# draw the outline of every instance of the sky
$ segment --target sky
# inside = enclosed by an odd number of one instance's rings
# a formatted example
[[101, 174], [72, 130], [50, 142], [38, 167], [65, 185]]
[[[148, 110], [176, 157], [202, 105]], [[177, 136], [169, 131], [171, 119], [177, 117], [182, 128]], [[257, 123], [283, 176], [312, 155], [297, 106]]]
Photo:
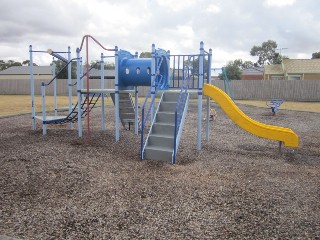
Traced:
[[[82, 37], [87, 34], [93, 36], [103, 45], [108, 48], [118, 47], [133, 53], [137, 52], [150, 51], [153, 43], [159, 48], [169, 50], [173, 54], [198, 54], [200, 41], [204, 42], [205, 50], [211, 48], [213, 52], [213, 60], [212, 67], [221, 67], [226, 65], [228, 61], [239, 59], [257, 62], [257, 57], [250, 56], [250, 50], [255, 45], [260, 45], [269, 39], [276, 41], [282, 54], [291, 58], [311, 58], [312, 53], [320, 51], [320, 27], [319, 0], [89, 0], [34, 0], [30, 1], [20, 0], [2, 1], [0, 12], [0, 60], [6, 60], [23, 61], [29, 59], [29, 45], [31, 44], [34, 50], [41, 50], [66, 51], [68, 46], [71, 46], [72, 58], [76, 56], [76, 48], [80, 46]], [[48, 53], [35, 53], [33, 61], [39, 65], [48, 65], [52, 59]], [[102, 49], [90, 41], [89, 46], [89, 55], [91, 60], [99, 59]]]

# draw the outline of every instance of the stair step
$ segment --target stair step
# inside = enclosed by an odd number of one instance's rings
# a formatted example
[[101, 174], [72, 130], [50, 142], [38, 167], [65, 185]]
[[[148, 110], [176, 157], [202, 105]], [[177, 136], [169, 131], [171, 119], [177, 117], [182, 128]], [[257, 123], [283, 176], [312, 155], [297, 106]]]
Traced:
[[159, 107], [159, 111], [168, 112], [173, 112], [175, 111], [177, 102], [161, 102]]
[[170, 162], [172, 161], [172, 157], [173, 149], [167, 147], [155, 146], [147, 146], [145, 149], [144, 153], [144, 157], [145, 159], [154, 160], [160, 160]]
[[163, 134], [173, 136], [174, 134], [174, 126], [175, 128], [174, 124], [166, 123], [161, 123], [155, 122], [152, 127], [152, 134]]
[[156, 146], [167, 147], [173, 149], [174, 147], [174, 137], [169, 135], [161, 134], [151, 134], [149, 137], [148, 142], [148, 146]]
[[177, 102], [179, 94], [179, 92], [165, 92], [163, 96], [163, 101], [168, 102], [168, 101], [171, 102]]
[[158, 122], [169, 123], [174, 124], [175, 120], [175, 113], [173, 112], [158, 112], [156, 116], [156, 122]]

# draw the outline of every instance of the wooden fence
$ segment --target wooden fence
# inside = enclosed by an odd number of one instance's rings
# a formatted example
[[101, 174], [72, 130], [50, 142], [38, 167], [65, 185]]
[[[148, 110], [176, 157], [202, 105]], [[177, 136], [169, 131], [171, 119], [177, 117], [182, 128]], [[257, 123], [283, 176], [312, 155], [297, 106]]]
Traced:
[[[233, 91], [235, 99], [250, 100], [264, 100], [272, 98], [280, 98], [284, 100], [301, 101], [320, 101], [320, 80], [290, 81], [268, 80], [236, 80], [231, 82], [231, 87]], [[30, 84], [28, 79], [21, 79], [17, 80], [0, 80], [0, 94], [2, 95], [6, 94], [19, 95], [26, 95], [30, 94]], [[63, 79], [57, 81], [57, 91], [58, 95], [68, 95], [67, 80]], [[41, 80], [35, 80], [35, 95], [41, 95]], [[90, 88], [100, 88], [100, 79], [92, 79], [90, 82]], [[105, 88], [114, 89], [114, 79], [105, 79]], [[139, 87], [139, 96], [145, 96], [148, 91], [149, 87]], [[221, 88], [224, 89], [223, 81], [219, 80], [213, 80], [212, 84]], [[46, 88], [46, 95], [53, 95], [53, 84], [52, 84]], [[73, 88], [73, 94], [76, 95], [76, 85]]]
[[[289, 81], [281, 80], [235, 80], [231, 82], [231, 87], [233, 91], [235, 99], [244, 100], [264, 100], [274, 98], [279, 98], [284, 100], [299, 101], [320, 101], [320, 80]], [[211, 83], [217, 86], [224, 90], [224, 86], [223, 81], [216, 80]]]

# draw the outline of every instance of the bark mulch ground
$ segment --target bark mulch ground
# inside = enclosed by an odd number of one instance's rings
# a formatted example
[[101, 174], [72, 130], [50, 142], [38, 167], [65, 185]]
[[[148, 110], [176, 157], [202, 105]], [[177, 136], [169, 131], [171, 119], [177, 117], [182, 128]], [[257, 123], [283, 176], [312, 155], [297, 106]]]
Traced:
[[0, 235], [24, 239], [320, 239], [320, 113], [315, 113], [280, 110], [273, 117], [269, 109], [240, 105], [241, 109], [252, 118], [265, 123], [292, 128], [300, 137], [300, 147], [296, 150], [286, 148], [278, 155], [278, 142], [256, 137], [238, 127], [214, 104], [218, 117], [211, 123], [210, 142], [203, 141], [202, 152], [195, 151], [196, 137], [196, 118], [197, 106], [191, 103], [180, 145], [176, 165], [155, 161], [141, 161], [139, 157], [139, 136], [135, 136], [131, 131], [121, 131], [120, 142], [114, 142], [113, 108], [107, 109], [107, 129], [104, 133], [100, 129], [100, 111], [96, 108], [92, 113], [91, 145], [87, 144], [86, 133], [82, 139], [77, 139], [77, 130], [58, 125], [49, 126], [48, 135], [43, 137], [40, 124], [35, 132], [31, 130], [30, 115], [14, 116], [0, 119]]

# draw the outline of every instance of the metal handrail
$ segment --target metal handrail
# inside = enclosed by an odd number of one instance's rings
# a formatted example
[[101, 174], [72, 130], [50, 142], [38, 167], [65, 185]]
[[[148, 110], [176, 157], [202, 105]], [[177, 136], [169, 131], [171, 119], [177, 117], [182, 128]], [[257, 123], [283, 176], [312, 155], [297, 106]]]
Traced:
[[[177, 148], [177, 136], [181, 121], [182, 115], [184, 108], [182, 108], [182, 104], [186, 102], [187, 92], [189, 87], [190, 81], [190, 69], [189, 67], [190, 57], [188, 57], [188, 63], [184, 70], [185, 70], [185, 78], [183, 79], [182, 86], [181, 86], [175, 111], [175, 120], [174, 135], [174, 139], [173, 158], [173, 163], [175, 163]], [[186, 84], [186, 79], [188, 79], [187, 83]], [[181, 101], [182, 96], [183, 94], [183, 98]]]
[[[155, 99], [158, 92], [161, 87], [159, 87], [161, 80], [162, 82], [163, 77], [161, 74], [157, 74], [152, 83], [147, 94], [146, 93], [146, 97], [142, 107], [142, 113], [141, 120], [142, 118], [141, 127], [141, 137], [140, 154], [142, 160], [143, 149], [144, 147], [144, 130], [152, 109], [154, 105]], [[149, 97], [151, 96], [152, 86], [155, 86], [155, 91], [152, 98], [147, 112], [145, 116], [145, 110]], [[160, 68], [163, 61], [162, 57], [161, 60], [157, 65], [156, 73], [158, 73]], [[155, 83], [158, 83], [156, 87], [155, 84]]]
[[69, 64], [78, 59], [79, 58], [75, 58], [71, 59], [58, 73], [47, 83], [43, 85], [45, 86], [49, 86], [62, 72], [66, 69]]

